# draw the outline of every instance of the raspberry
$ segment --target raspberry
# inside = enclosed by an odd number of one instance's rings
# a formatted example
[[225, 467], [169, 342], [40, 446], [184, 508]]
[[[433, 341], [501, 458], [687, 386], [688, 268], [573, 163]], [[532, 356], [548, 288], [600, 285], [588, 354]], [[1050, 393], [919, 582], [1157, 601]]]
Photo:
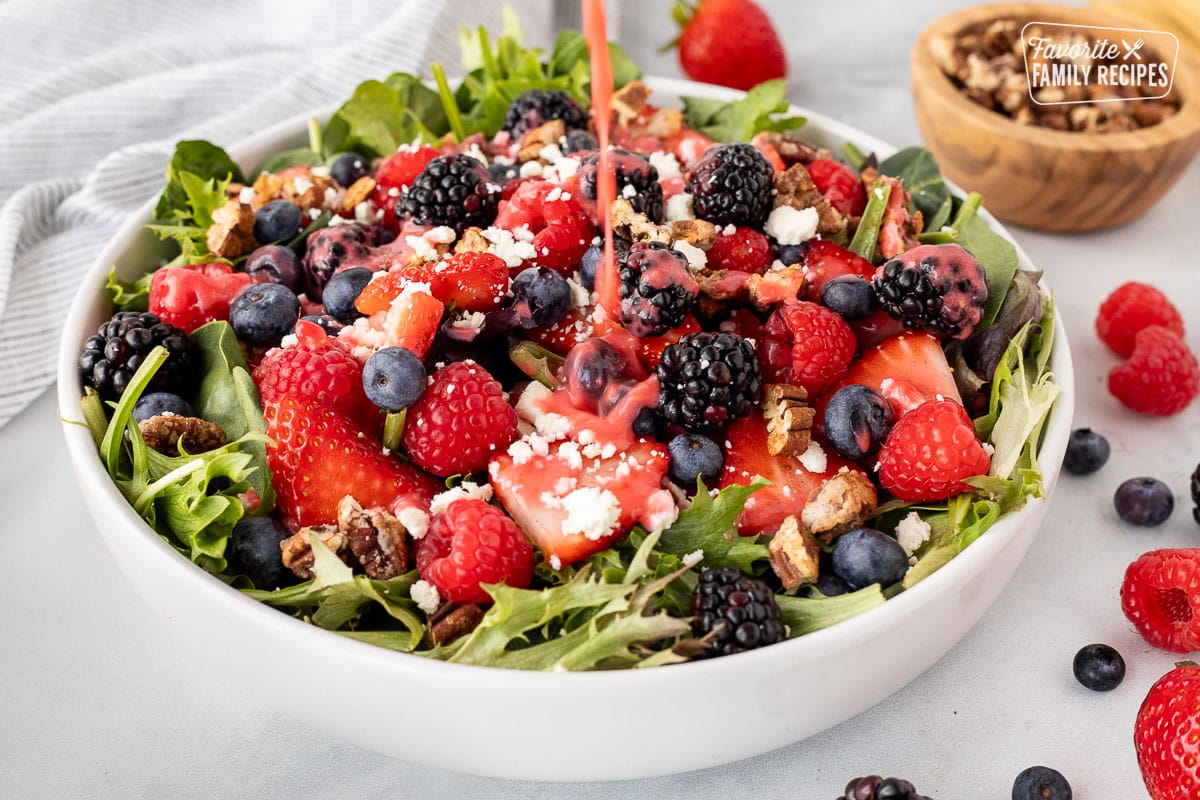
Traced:
[[270, 404], [287, 395], [304, 404], [310, 403], [322, 407], [335, 409], [356, 422], [365, 423], [378, 416], [376, 409], [366, 396], [363, 387], [359, 362], [336, 340], [327, 338], [310, 343], [302, 343], [295, 346], [269, 350], [255, 370], [253, 376], [263, 403]]
[[1097, 334], [1106, 345], [1120, 356], [1128, 358], [1134, 350], [1135, 337], [1137, 333], [1148, 326], [1155, 325], [1166, 327], [1182, 338], [1184, 334], [1184, 326], [1180, 313], [1161, 291], [1152, 286], [1136, 282], [1128, 282], [1115, 289], [1101, 305], [1095, 323]]
[[490, 603], [493, 598], [479, 585], [503, 583], [518, 588], [526, 588], [531, 581], [534, 568], [533, 550], [518, 525], [498, 508], [478, 499], [461, 499], [453, 502], [440, 514], [434, 517], [426, 534], [417, 544], [416, 561], [421, 577], [435, 587], [442, 599], [460, 603]]
[[396, 213], [396, 206], [403, 189], [407, 188], [431, 160], [439, 155], [439, 151], [427, 145], [402, 145], [397, 151], [384, 158], [377, 169], [374, 177], [376, 184], [373, 194], [374, 203], [384, 212], [382, 224], [395, 231], [399, 225]]
[[708, 268], [734, 270], [756, 274], [764, 274], [772, 264], [773, 256], [768, 239], [764, 234], [752, 228], [738, 226], [731, 234], [719, 233], [712, 246], [707, 252]]
[[972, 422], [962, 405], [951, 400], [927, 401], [902, 417], [895, 425], [880, 451], [878, 472], [881, 485], [899, 499], [909, 502], [924, 502], [945, 499], [971, 489], [962, 479], [987, 473], [990, 464], [989, 456], [976, 437]]
[[1123, 405], [1137, 412], [1162, 416], [1166, 416], [1182, 412], [1200, 393], [1200, 367], [1195, 356], [1181, 338], [1171, 329], [1157, 325], [1151, 325], [1137, 333], [1132, 353], [1127, 363], [1112, 368], [1108, 377], [1108, 389]]
[[1144, 553], [1127, 568], [1120, 593], [1123, 612], [1147, 642], [1155, 647], [1182, 653], [1200, 650], [1200, 548], [1162, 549]]
[[854, 332], [840, 315], [818, 304], [805, 301], [788, 301], [779, 308], [766, 323], [765, 332], [768, 338], [790, 340], [790, 372], [777, 377], [795, 385], [805, 387], [809, 397], [817, 396], [843, 376], [849, 368], [856, 348]]
[[531, 243], [535, 255], [526, 265], [548, 267], [567, 277], [576, 270], [595, 233], [595, 228], [579, 201], [572, 193], [555, 184], [541, 180], [527, 180], [520, 183], [513, 193], [501, 201], [494, 226], [514, 231], [524, 226], [535, 235]]
[[423, 469], [442, 477], [458, 474], [471, 474], [484, 469], [492, 455], [507, 448], [517, 437], [517, 419], [515, 411], [507, 402], [501, 386], [485, 369], [471, 360], [449, 364], [435, 373], [429, 386], [408, 412], [403, 441], [410, 458]]
[[865, 208], [866, 202], [865, 188], [859, 178], [850, 167], [832, 159], [816, 159], [805, 165], [816, 188], [836, 210], [844, 216], [860, 216]]

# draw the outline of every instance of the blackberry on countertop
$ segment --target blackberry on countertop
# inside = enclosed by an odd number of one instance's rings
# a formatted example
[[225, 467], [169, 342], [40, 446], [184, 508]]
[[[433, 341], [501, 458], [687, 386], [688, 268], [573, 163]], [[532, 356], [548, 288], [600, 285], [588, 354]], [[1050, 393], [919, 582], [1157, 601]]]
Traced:
[[1193, 516], [1197, 523], [1200, 524], [1200, 466], [1199, 464], [1191, 476], [1190, 485], [1190, 492], [1194, 505]]
[[973, 256], [957, 244], [921, 245], [886, 262], [876, 274], [873, 283], [879, 304], [889, 315], [903, 323], [909, 330], [930, 330], [950, 338], [963, 339], [968, 338], [981, 319], [988, 299], [988, 286], [983, 268]]
[[161, 345], [167, 349], [168, 357], [147, 387], [146, 392], [169, 392], [184, 396], [189, 396], [193, 377], [198, 368], [194, 347], [184, 332], [175, 326], [161, 322], [157, 316], [148, 312], [123, 311], [117, 313], [86, 340], [79, 362], [84, 385], [95, 389], [102, 399], [115, 401], [121, 396], [133, 375], [154, 347]]
[[687, 180], [685, 191], [692, 195], [695, 215], [718, 226], [730, 224], [751, 226], [762, 229], [773, 205], [774, 168], [762, 153], [754, 146], [746, 143], [730, 143], [710, 147], [694, 166]]
[[700, 574], [691, 605], [693, 635], [699, 638], [712, 635], [712, 640], [700, 657], [707, 658], [743, 652], [783, 641], [786, 637], [786, 632], [774, 594], [766, 584], [743, 573], [735, 567], [705, 568]]
[[633, 335], [640, 338], [659, 336], [682, 324], [699, 292], [699, 285], [691, 274], [686, 258], [660, 242], [637, 242], [630, 247], [628, 255], [619, 267], [620, 289], [620, 312], [622, 325]]
[[[643, 156], [618, 147], [614, 147], [609, 150], [610, 160], [616, 179], [616, 197], [627, 199], [634, 210], [644, 214], [654, 223], [664, 222], [664, 199], [657, 169]], [[599, 152], [592, 152], [582, 158], [578, 174], [583, 197], [594, 204], [597, 199], [597, 177], [600, 156]]]
[[931, 800], [926, 796], [918, 794], [913, 784], [905, 780], [894, 778], [883, 778], [878, 775], [871, 775], [851, 780], [846, 786], [843, 795], [837, 800]]
[[655, 371], [661, 384], [657, 408], [666, 420], [693, 432], [716, 432], [734, 419], [745, 415], [755, 408], [759, 398], [761, 382], [758, 362], [751, 341], [732, 333], [701, 332], [684, 336], [676, 343], [667, 346]]
[[512, 102], [507, 109], [503, 129], [510, 132], [514, 140], [518, 140], [527, 132], [553, 120], [562, 120], [567, 131], [587, 128], [587, 115], [572, 97], [561, 90], [540, 90], [532, 89], [525, 92]]
[[451, 227], [460, 235], [469, 227], [487, 228], [494, 222], [501, 197], [501, 187], [495, 182], [488, 169], [481, 161], [469, 155], [453, 154], [436, 157], [431, 160], [403, 193], [398, 204], [398, 211], [411, 217], [419, 224]]

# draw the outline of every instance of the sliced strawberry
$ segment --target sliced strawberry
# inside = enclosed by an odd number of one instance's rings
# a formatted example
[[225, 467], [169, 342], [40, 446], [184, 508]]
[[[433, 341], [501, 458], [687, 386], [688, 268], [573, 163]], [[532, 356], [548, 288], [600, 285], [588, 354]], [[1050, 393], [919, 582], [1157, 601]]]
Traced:
[[356, 307], [364, 313], [371, 314], [387, 308], [409, 282], [428, 283], [433, 296], [446, 305], [452, 305], [459, 310], [483, 312], [494, 309], [503, 298], [509, 284], [509, 270], [504, 260], [491, 253], [479, 252], [454, 254], [442, 261], [406, 264], [373, 281], [365, 288], [356, 301]]
[[164, 268], [153, 273], [149, 289], [149, 311], [157, 315], [162, 321], [176, 326], [189, 333], [207, 322], [228, 319], [230, 304], [244, 288], [254, 282], [250, 274], [235, 272], [229, 264], [214, 263]]
[[378, 283], [388, 283], [394, 272], [366, 286], [356, 303], [358, 310], [373, 309], [368, 317], [361, 318], [340, 331], [339, 338], [362, 362], [366, 357], [358, 348], [365, 348], [370, 351], [383, 347], [396, 346], [404, 348], [423, 358], [436, 337], [444, 311], [443, 303], [429, 293], [427, 284], [403, 280], [404, 288], [384, 305], [387, 295], [382, 292], [367, 294]]
[[557, 354], [565, 357], [572, 347], [595, 334], [588, 310], [573, 307], [562, 319], [549, 326], [528, 330], [525, 335], [537, 344]]
[[661, 487], [670, 460], [664, 446], [641, 438], [620, 452], [594, 443], [584, 446], [570, 439], [552, 443], [544, 456], [533, 453], [523, 441], [508, 449], [517, 457], [504, 452], [493, 459], [489, 467], [490, 482], [498, 499], [534, 545], [542, 549], [547, 559], [564, 564], [576, 563], [611, 545], [638, 523], [648, 530], [664, 527], [673, 521], [675, 504], [669, 492]]

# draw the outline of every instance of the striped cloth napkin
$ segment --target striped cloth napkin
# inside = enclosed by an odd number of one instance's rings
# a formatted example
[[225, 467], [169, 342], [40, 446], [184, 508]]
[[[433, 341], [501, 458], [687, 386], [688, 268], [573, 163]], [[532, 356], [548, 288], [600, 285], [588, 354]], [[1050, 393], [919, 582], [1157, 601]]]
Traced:
[[[201, 4], [165, 4], [139, 0], [8, 0], [0, 5], [0, 200], [0, 384], [0, 427], [8, 422], [53, 382], [58, 339], [68, 304], [82, 274], [117, 227], [138, 206], [161, 191], [166, 163], [178, 139], [204, 137], [225, 147], [273, 123], [349, 96], [358, 82], [398, 71], [418, 71], [431, 61], [458, 65], [458, 29], [464, 25], [502, 29], [501, 0], [406, 0], [321, 3], [290, 0], [210, 0]], [[550, 45], [558, 29], [579, 26], [578, 3], [549, 0], [507, 0], [520, 17], [527, 43]]]

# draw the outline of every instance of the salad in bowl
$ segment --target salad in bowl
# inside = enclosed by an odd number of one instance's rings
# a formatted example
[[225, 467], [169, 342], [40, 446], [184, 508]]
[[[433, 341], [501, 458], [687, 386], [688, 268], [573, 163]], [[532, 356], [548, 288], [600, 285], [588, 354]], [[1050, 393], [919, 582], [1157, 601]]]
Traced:
[[[405, 73], [362, 84], [344, 104], [229, 153], [208, 141], [179, 142], [147, 229], [129, 232], [106, 266], [103, 302], [85, 285], [75, 305], [91, 323], [67, 331], [63, 357], [89, 438], [68, 430], [89, 503], [140, 527], [137, 547], [108, 543], [150, 595], [187, 593], [171, 615], [195, 620], [213, 645], [224, 634], [272, 642], [290, 665], [345, 658], [380, 681], [390, 670], [502, 704], [517, 671], [572, 672], [672, 666], [643, 686], [657, 698], [708, 682], [724, 663], [745, 679], [780, 680], [770, 653], [829, 661], [873, 639], [891, 639], [904, 665], [873, 681], [862, 664], [839, 676], [809, 716], [712, 752], [681, 730], [669, 756], [650, 764], [626, 746], [617, 771], [572, 762], [548, 777], [631, 777], [737, 758], [794, 740], [863, 710], [930, 666], [987, 608], [1027, 547], [1066, 440], [1070, 364], [1039, 276], [981, 208], [978, 195], [956, 195], [922, 148], [897, 151], [789, 105], [780, 80], [740, 93], [643, 77], [613, 45], [614, 92], [607, 108], [592, 107], [587, 47], [580, 33], [564, 33], [548, 55], [479, 31], [465, 39], [469, 71], [456, 88], [435, 64], [431, 83]], [[353, 689], [338, 685], [309, 698], [307, 709], [345, 737], [403, 756], [484, 773], [530, 777], [529, 758], [493, 742], [494, 757], [467, 765], [419, 735], [389, 745], [337, 712]], [[600, 728], [575, 731], [595, 754], [619, 745]], [[936, 642], [895, 638], [923, 623]], [[498, 668], [465, 680], [457, 664]], [[589, 682], [599, 698], [627, 690]], [[263, 686], [293, 680], [261, 670]], [[1006, 524], [1013, 538], [985, 546]], [[802, 700], [772, 702], [772, 716]], [[942, 602], [953, 591], [962, 613]]]

